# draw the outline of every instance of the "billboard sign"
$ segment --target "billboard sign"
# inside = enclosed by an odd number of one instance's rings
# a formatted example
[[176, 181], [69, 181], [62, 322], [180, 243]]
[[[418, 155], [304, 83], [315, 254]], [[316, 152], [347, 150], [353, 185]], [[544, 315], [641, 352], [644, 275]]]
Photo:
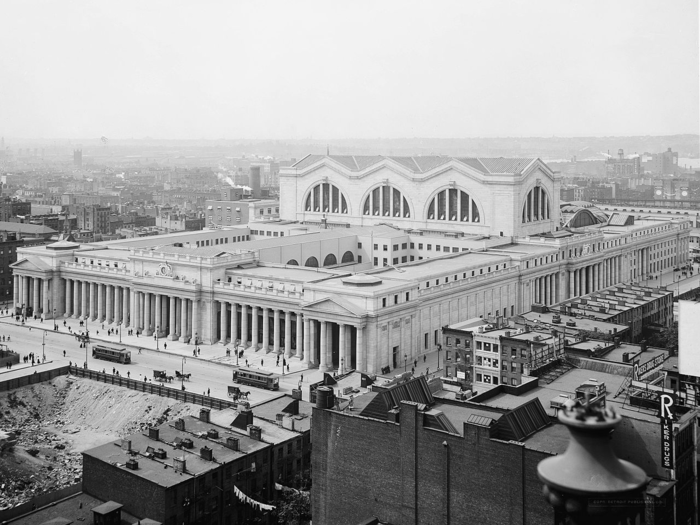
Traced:
[[651, 372], [659, 366], [661, 366], [667, 357], [667, 354], [663, 353], [658, 355], [652, 359], [645, 362], [641, 364], [639, 362], [635, 362], [633, 370], [633, 377], [635, 381], [639, 381], [646, 375]]
[[700, 338], [700, 302], [690, 301], [679, 301], [678, 352], [678, 358], [679, 374], [700, 377], [700, 345], [697, 344]]
[[668, 469], [674, 469], [673, 441], [673, 421], [674, 417], [675, 395], [664, 393], [659, 396], [660, 404], [661, 440], [661, 449], [662, 467]]

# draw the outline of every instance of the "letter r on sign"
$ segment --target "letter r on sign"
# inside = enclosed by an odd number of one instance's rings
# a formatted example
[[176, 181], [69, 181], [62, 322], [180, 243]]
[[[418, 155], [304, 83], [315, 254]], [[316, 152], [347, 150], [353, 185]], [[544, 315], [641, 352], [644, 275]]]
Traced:
[[673, 397], [668, 394], [660, 394], [660, 418], [665, 419], [673, 419], [672, 409], [674, 402]]

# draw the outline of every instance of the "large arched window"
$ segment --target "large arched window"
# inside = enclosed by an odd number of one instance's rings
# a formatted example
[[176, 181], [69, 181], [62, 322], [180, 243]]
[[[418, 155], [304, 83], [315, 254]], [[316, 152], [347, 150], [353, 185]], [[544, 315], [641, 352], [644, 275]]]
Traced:
[[305, 202], [305, 211], [310, 212], [335, 213], [348, 214], [348, 207], [346, 198], [338, 187], [330, 183], [323, 182], [315, 185], [309, 192]]
[[399, 190], [389, 185], [383, 185], [372, 190], [366, 198], [363, 204], [363, 215], [367, 215], [383, 217], [411, 218], [411, 213], [410, 208], [406, 199]]
[[305, 265], [307, 267], [317, 267], [319, 266], [317, 257], [311, 256], [306, 260]]
[[347, 251], [343, 254], [341, 262], [344, 263], [349, 263], [354, 262], [354, 255], [352, 251]]
[[548, 195], [544, 188], [540, 186], [536, 186], [528, 193], [523, 205], [522, 218], [522, 222], [526, 223], [550, 219], [551, 212], [550, 205], [550, 200]]
[[285, 264], [290, 265], [298, 266], [299, 265], [298, 261], [295, 259], [291, 259]]
[[455, 188], [450, 188], [441, 191], [434, 195], [429, 205], [427, 215], [428, 220], [481, 223], [479, 208], [474, 200], [465, 192]]
[[337, 265], [337, 259], [335, 255], [331, 253], [324, 258], [324, 261], [323, 266], [325, 267], [330, 266]]

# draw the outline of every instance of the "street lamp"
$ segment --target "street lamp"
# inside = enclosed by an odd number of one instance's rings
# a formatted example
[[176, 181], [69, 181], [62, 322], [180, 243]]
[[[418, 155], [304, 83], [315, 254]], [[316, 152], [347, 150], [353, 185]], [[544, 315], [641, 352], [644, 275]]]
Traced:
[[42, 362], [44, 362], [46, 361], [45, 354], [45, 344], [46, 330], [43, 331], [42, 342]]
[[440, 351], [442, 350], [442, 346], [443, 345], [439, 344], [437, 346], [437, 369], [435, 370], [439, 370], [440, 366]]
[[121, 344], [122, 340], [122, 322], [120, 322], [118, 326], [119, 326], [119, 341]]
[[156, 325], [156, 331], [155, 336], [157, 344], [157, 350], [159, 350], [159, 327], [160, 326]]
[[566, 515], [567, 523], [578, 524], [600, 523], [605, 524], [638, 522], [639, 517], [644, 515], [644, 489], [647, 483], [645, 471], [628, 461], [621, 460], [615, 455], [610, 438], [612, 430], [621, 422], [622, 417], [610, 409], [576, 403], [559, 411], [559, 421], [568, 427], [571, 437], [567, 450], [564, 454], [544, 459], [537, 467], [539, 479], [544, 483], [544, 495], [557, 514]]
[[181, 388], [183, 391], [185, 390], [184, 385], [184, 364], [186, 361], [186, 357], [183, 356], [182, 358], [181, 365], [181, 381], [182, 383]]
[[407, 369], [407, 354], [404, 354], [404, 359], [405, 363], [404, 370], [406, 373]]

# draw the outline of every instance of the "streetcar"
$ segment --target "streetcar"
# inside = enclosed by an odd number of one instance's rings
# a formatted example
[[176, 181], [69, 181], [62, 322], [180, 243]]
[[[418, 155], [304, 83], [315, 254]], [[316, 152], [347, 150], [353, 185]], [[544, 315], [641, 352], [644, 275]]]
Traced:
[[233, 382], [270, 390], [279, 390], [279, 375], [269, 372], [242, 368], [233, 371]]
[[125, 348], [113, 348], [101, 345], [94, 345], [92, 351], [93, 358], [113, 361], [124, 364], [131, 364], [131, 352]]

